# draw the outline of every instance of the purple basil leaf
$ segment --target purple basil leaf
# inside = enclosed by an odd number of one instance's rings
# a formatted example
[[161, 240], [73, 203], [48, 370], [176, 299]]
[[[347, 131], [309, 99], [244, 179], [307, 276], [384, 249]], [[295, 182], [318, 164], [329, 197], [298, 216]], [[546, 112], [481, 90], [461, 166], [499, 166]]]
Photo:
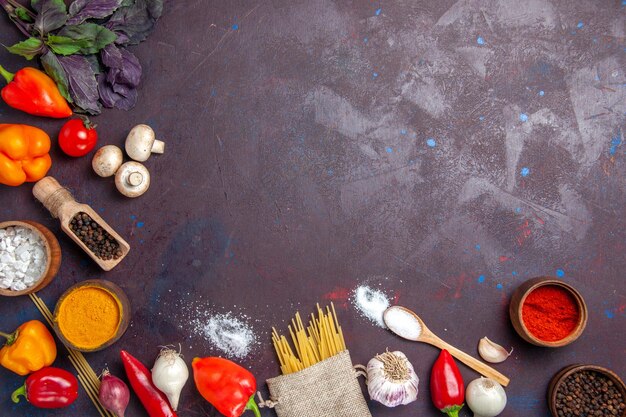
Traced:
[[134, 89], [136, 88], [123, 84], [113, 84], [112, 87], [113, 91], [114, 91], [118, 94], [125, 96], [129, 95], [130, 90]]
[[126, 92], [126, 96], [115, 92], [110, 84], [106, 81], [106, 77], [102, 74], [98, 76], [98, 90], [100, 94], [100, 99], [105, 107], [110, 108], [115, 107], [124, 110], [130, 110], [135, 106], [138, 96], [137, 90], [133, 88], [129, 88]]
[[90, 18], [99, 19], [105, 18], [111, 15], [121, 4], [123, 0], [74, 0], [69, 7], [69, 11], [70, 17], [66, 24], [73, 25], [77, 25]]
[[110, 84], [106, 81], [106, 77], [103, 73], [97, 76], [98, 87], [98, 91], [100, 96], [100, 100], [105, 108], [113, 108], [116, 102], [121, 99], [121, 95], [114, 92]]
[[130, 38], [125, 34], [121, 32], [117, 31], [113, 31], [117, 34], [117, 39], [115, 40], [115, 44], [120, 45], [125, 45], [129, 43], [130, 42]]
[[142, 68], [137, 57], [133, 54], [125, 49], [121, 49], [121, 53], [123, 58], [123, 64], [120, 72], [116, 78], [117, 83], [125, 84], [131, 87], [137, 87], [140, 83], [142, 72]]
[[98, 90], [99, 94], [101, 103], [107, 108], [113, 108], [116, 101], [120, 99], [121, 96], [113, 91], [110, 84], [106, 80], [105, 74], [100, 74], [97, 76]]
[[118, 74], [122, 71], [118, 68], [110, 68], [106, 73], [106, 81], [111, 85], [115, 84]]
[[35, 20], [34, 26], [38, 33], [42, 35], [42, 36], [63, 26], [66, 22], [68, 18], [66, 6], [63, 0], [32, 0], [32, 7], [37, 13]]
[[94, 115], [99, 114], [101, 111], [99, 103], [98, 84], [96, 80], [94, 72], [89, 62], [85, 57], [78, 55], [70, 55], [72, 56], [59, 57], [59, 62], [64, 69], [68, 77], [70, 94], [74, 100], [74, 104], [88, 113]]
[[106, 27], [114, 31], [118, 36], [118, 45], [120, 41], [119, 38], [120, 34], [127, 35], [129, 44], [137, 44], [146, 39], [153, 29], [156, 22], [162, 14], [163, 8], [163, 0], [135, 0], [133, 1], [124, 1], [121, 6], [113, 15], [107, 23]]
[[123, 60], [121, 50], [113, 44], [108, 45], [100, 51], [100, 55], [102, 62], [105, 67], [114, 68], [121, 68], [123, 64]]
[[138, 97], [138, 93], [136, 89], [131, 89], [125, 97], [124, 96], [116, 102], [115, 107], [119, 109], [127, 111], [132, 109], [136, 104]]

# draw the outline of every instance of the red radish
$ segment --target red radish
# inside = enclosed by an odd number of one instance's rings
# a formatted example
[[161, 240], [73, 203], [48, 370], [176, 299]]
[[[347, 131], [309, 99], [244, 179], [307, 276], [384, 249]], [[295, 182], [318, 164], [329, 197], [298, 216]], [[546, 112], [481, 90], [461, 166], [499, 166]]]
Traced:
[[108, 370], [105, 370], [102, 375], [99, 393], [99, 399], [102, 405], [108, 410], [117, 415], [117, 417], [123, 417], [130, 400], [130, 392], [128, 386], [120, 379], [110, 374]]

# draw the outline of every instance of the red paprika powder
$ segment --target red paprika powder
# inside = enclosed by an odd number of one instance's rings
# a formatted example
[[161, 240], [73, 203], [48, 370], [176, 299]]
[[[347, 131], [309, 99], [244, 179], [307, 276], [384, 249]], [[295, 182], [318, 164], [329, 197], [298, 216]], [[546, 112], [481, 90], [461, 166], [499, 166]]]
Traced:
[[562, 287], [555, 285], [548, 285], [538, 287], [527, 296], [522, 307], [522, 318], [525, 326], [535, 337], [541, 340], [549, 342], [553, 342], [561, 340], [566, 337], [574, 331], [578, 324], [580, 319], [580, 313], [577, 302], [573, 295], [568, 291]]

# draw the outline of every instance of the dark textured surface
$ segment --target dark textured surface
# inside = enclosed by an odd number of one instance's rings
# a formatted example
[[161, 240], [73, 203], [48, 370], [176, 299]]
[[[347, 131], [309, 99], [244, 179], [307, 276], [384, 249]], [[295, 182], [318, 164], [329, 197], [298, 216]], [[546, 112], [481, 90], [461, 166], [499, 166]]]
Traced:
[[[342, 2], [273, 0], [269, 1], [169, 1], [155, 33], [135, 50], [145, 70], [137, 108], [129, 112], [106, 110], [96, 119], [102, 144], [122, 144], [128, 130], [137, 123], [148, 123], [166, 143], [166, 153], [146, 161], [154, 182], [147, 194], [132, 201], [117, 194], [112, 180], [98, 178], [90, 169], [90, 157], [71, 160], [54, 147], [51, 174], [73, 190], [78, 200], [91, 204], [132, 246], [129, 256], [114, 270], [104, 274], [61, 232], [57, 223], [31, 195], [31, 184], [16, 188], [0, 187], [0, 220], [29, 219], [44, 223], [59, 236], [64, 258], [58, 277], [40, 294], [51, 308], [65, 288], [87, 278], [107, 278], [123, 287], [132, 300], [133, 316], [128, 332], [115, 346], [87, 357], [94, 368], [122, 373], [117, 354], [122, 347], [151, 365], [160, 345], [182, 343], [185, 358], [219, 353], [188, 324], [202, 310], [246, 315], [260, 343], [242, 363], [256, 373], [263, 391], [265, 379], [279, 373], [268, 334], [272, 325], [283, 330], [297, 308], [306, 314], [319, 302], [334, 298], [355, 363], [364, 363], [387, 348], [406, 351], [421, 378], [418, 402], [398, 410], [371, 404], [373, 416], [439, 416], [429, 400], [428, 371], [438, 352], [432, 347], [404, 342], [362, 318], [345, 296], [360, 284], [371, 284], [418, 312], [436, 334], [473, 355], [482, 335], [516, 349], [511, 358], [496, 368], [511, 377], [505, 416], [547, 416], [545, 394], [550, 377], [572, 362], [604, 365], [625, 378], [626, 287], [623, 272], [626, 268], [625, 41], [626, 6], [620, 1], [458, 1]], [[507, 315], [508, 299], [517, 285], [533, 276], [558, 274], [584, 294], [590, 312], [587, 330], [575, 344], [555, 350], [532, 347], [515, 335]], [[8, 395], [23, 380], [1, 369], [0, 415], [57, 416], [96, 416], [85, 392], [70, 410], [38, 411], [25, 404], [13, 406]], [[40, 315], [28, 298], [0, 299], [3, 330]], [[36, 124], [56, 137], [62, 122], [23, 115], [0, 102], [0, 121]], [[180, 416], [217, 415], [196, 393], [190, 381], [182, 396]], [[0, 42], [7, 46], [21, 39], [18, 31], [2, 16]], [[11, 71], [27, 62], [0, 51], [0, 62]], [[128, 416], [145, 415], [134, 398]], [[478, 376], [462, 365], [461, 370], [467, 382]], [[63, 353], [57, 365], [71, 367]]]

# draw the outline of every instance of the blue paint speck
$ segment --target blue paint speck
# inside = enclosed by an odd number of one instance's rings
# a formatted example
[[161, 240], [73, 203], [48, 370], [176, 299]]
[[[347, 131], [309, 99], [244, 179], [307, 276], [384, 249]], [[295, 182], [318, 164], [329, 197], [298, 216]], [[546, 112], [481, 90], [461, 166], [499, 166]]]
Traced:
[[366, 36], [364, 39], [364, 43], [368, 43], [368, 39]]
[[378, 16], [381, 14], [382, 9], [380, 8], [375, 11], [375, 15]]
[[137, 218], [136, 215], [130, 215], [130, 219], [133, 220], [135, 220]]
[[530, 173], [530, 169], [527, 167], [523, 167], [520, 172], [520, 173], [522, 177], [527, 177]]
[[609, 309], [605, 309], [605, 311], [604, 312], [607, 318], [611, 319], [615, 317], [615, 315], [613, 311]]
[[385, 150], [387, 153], [391, 153], [393, 152], [393, 148], [391, 147], [386, 147]]
[[485, 117], [483, 116], [479, 116], [479, 120], [482, 121], [486, 120], [485, 119]]
[[622, 0], [622, 6], [626, 6], [626, 0]]
[[334, 174], [334, 170], [332, 169], [328, 169], [327, 171], [327, 175], [329, 176], [333, 176]]
[[545, 94], [546, 93], [542, 90], [540, 91], [539, 92], [539, 96], [543, 97]]
[[556, 276], [559, 277], [564, 277], [565, 274], [564, 270], [560, 269], [557, 269], [556, 272]]
[[137, 222], [137, 228], [143, 228], [145, 224], [144, 222]]
[[475, 247], [476, 250], [480, 250], [481, 248], [480, 244], [476, 244]]
[[515, 276], [517, 276], [517, 271], [512, 271], [512, 275]]
[[401, 129], [400, 132], [401, 135], [405, 135], [407, 134], [407, 130], [405, 129]]
[[524, 113], [520, 113], [519, 118], [519, 119], [521, 122], [525, 122], [528, 121], [528, 115]]
[[217, 92], [215, 88], [212, 88], [210, 92], [210, 96], [213, 97], [217, 96]]
[[598, 73], [597, 75], [596, 73], [595, 77], [595, 81], [600, 81], [601, 79]]
[[486, 44], [485, 43], [484, 39], [480, 36], [477, 39], [477, 44], [482, 45]]
[[478, 282], [481, 283], [483, 283], [485, 281], [485, 277], [484, 275], [480, 275], [478, 278]]
[[609, 152], [611, 156], [615, 155], [617, 153], [617, 149], [621, 144], [622, 142], [621, 137], [621, 133], [619, 130], [616, 135], [616, 136], [611, 139], [611, 144]]
[[436, 147], [436, 140], [433, 138], [429, 138], [426, 140], [426, 144], [430, 147], [432, 148]]
[[233, 24], [232, 27], [233, 30], [238, 30], [239, 28], [238, 24]]
[[521, 213], [522, 209], [521, 207], [517, 207], [515, 210], [516, 213]]
[[584, 23], [581, 21], [579, 21], [577, 25], [577, 28], [582, 29], [584, 27]]
[[373, 79], [378, 77], [380, 75], [376, 72], [373, 72], [372, 77]]
[[496, 286], [496, 288], [501, 290], [502, 288], [503, 290], [503, 285], [500, 283], [499, 282]]

